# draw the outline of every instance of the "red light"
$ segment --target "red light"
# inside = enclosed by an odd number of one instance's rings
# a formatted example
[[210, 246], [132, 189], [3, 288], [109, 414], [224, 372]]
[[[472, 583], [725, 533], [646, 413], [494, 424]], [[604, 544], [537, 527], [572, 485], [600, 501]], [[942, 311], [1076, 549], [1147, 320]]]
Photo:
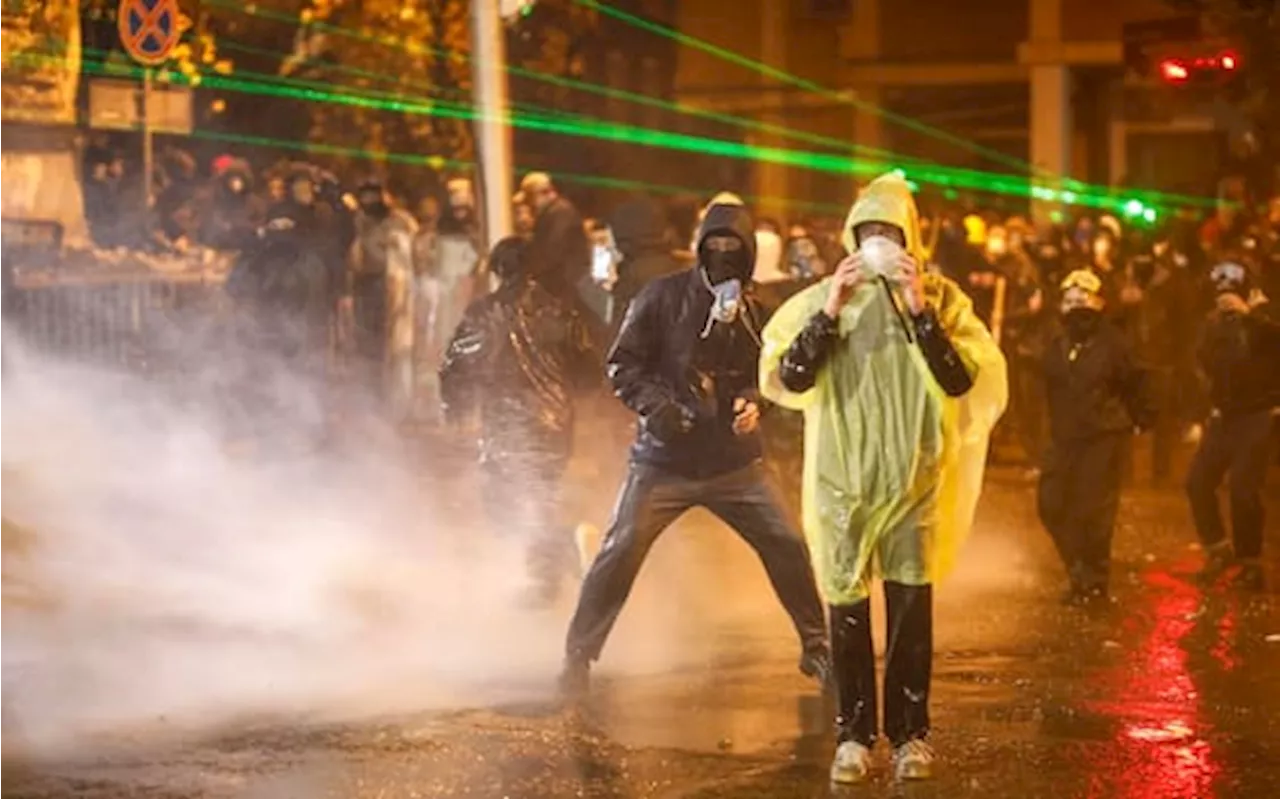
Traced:
[[1181, 82], [1189, 79], [1189, 71], [1185, 64], [1180, 61], [1171, 59], [1166, 59], [1160, 63], [1159, 67], [1161, 76], [1165, 81], [1172, 82]]
[[1230, 71], [1236, 69], [1238, 65], [1238, 58], [1234, 53], [1226, 52], [1219, 57], [1219, 65], [1224, 70]]

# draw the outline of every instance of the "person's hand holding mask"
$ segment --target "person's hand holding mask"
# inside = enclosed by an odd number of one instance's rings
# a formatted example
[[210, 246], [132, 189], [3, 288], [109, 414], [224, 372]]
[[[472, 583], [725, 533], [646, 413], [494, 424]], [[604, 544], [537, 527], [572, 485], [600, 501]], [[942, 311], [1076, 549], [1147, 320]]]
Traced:
[[913, 315], [917, 315], [923, 312], [925, 305], [922, 271], [917, 260], [903, 250], [899, 256], [896, 269], [891, 278], [898, 286], [909, 311]]
[[867, 277], [860, 249], [845, 257], [838, 265], [831, 278], [828, 296], [823, 312], [831, 319], [836, 319], [844, 306]]

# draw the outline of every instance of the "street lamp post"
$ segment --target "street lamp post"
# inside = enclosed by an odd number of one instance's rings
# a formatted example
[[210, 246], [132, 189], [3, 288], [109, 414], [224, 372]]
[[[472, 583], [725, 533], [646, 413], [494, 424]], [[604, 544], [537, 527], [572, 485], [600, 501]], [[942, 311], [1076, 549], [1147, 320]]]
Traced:
[[507, 118], [507, 92], [505, 43], [502, 19], [504, 8], [511, 0], [472, 0], [473, 75], [478, 113], [477, 135], [483, 185], [484, 227], [488, 248], [512, 231], [512, 177], [511, 136]]

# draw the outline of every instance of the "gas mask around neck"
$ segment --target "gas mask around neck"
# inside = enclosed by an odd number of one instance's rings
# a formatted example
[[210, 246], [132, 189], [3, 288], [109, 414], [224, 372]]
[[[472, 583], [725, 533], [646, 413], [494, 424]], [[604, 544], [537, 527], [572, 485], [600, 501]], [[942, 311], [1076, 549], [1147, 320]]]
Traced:
[[713, 284], [710, 279], [706, 270], [701, 271], [704, 284], [714, 297], [705, 326], [701, 334], [701, 338], [707, 338], [716, 323], [731, 324], [737, 321], [741, 311], [743, 286], [742, 281], [736, 278], [732, 278]]

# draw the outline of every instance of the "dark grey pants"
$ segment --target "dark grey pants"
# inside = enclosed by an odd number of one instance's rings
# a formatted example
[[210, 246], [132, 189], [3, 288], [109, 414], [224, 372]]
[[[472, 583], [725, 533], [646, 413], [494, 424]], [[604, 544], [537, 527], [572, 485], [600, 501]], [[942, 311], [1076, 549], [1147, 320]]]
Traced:
[[1263, 541], [1264, 511], [1262, 496], [1267, 474], [1269, 440], [1272, 422], [1269, 409], [1246, 415], [1226, 418], [1214, 417], [1206, 424], [1199, 448], [1194, 456], [1187, 479], [1187, 491], [1199, 537], [1206, 547], [1221, 543], [1226, 538], [1217, 492], [1225, 477], [1227, 482], [1232, 521], [1232, 532], [1235, 554], [1241, 558], [1258, 558], [1261, 554]]
[[632, 464], [616, 504], [602, 547], [587, 573], [567, 636], [566, 649], [569, 658], [598, 659], [606, 640], [626, 600], [647, 553], [660, 534], [683, 513], [698, 505], [706, 508], [735, 530], [759, 555], [776, 594], [790, 616], [804, 647], [813, 647], [826, 642], [824, 614], [816, 590], [806, 545], [788, 522], [759, 462], [746, 468], [708, 479], [689, 479], [649, 465]]

